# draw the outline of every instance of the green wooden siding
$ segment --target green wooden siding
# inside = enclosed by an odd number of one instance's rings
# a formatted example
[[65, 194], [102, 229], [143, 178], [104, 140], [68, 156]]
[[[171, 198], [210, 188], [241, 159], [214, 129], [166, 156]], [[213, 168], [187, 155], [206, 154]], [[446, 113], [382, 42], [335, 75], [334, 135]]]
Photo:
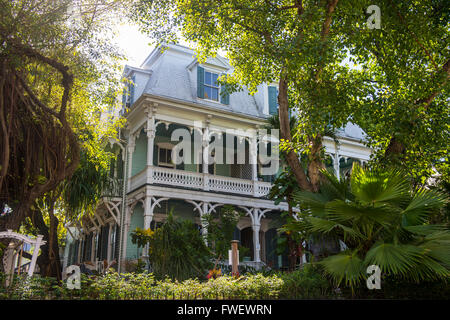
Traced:
[[136, 145], [135, 149], [133, 153], [132, 164], [132, 176], [136, 175], [136, 174], [145, 169], [146, 165], [147, 147], [147, 137], [143, 129], [139, 136], [140, 137], [136, 139]]
[[136, 205], [136, 206], [131, 217], [130, 225], [129, 230], [127, 237], [127, 241], [126, 258], [129, 259], [136, 259], [140, 257], [142, 252], [142, 248], [138, 248], [138, 246], [137, 245], [132, 243], [131, 238], [131, 232], [132, 232], [137, 228], [135, 227], [143, 228], [144, 226], [144, 210], [141, 204], [140, 203]]

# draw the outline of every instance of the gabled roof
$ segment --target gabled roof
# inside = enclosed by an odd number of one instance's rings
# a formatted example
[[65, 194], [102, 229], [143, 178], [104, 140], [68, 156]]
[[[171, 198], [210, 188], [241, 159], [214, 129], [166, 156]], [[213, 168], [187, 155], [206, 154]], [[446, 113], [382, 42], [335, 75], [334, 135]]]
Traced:
[[[139, 72], [149, 75], [140, 79], [136, 79], [136, 86], [142, 88], [135, 90], [140, 94], [150, 94], [208, 106], [216, 109], [230, 111], [237, 114], [244, 114], [263, 118], [267, 117], [263, 112], [263, 106], [258, 105], [254, 97], [244, 90], [230, 94], [230, 103], [227, 105], [218, 102], [197, 98], [197, 90], [196, 71], [195, 67], [198, 63], [193, 50], [183, 46], [173, 45], [166, 45], [162, 53], [157, 54], [157, 51], [161, 52], [161, 49], [155, 49], [146, 59], [140, 68], [126, 66], [124, 74], [132, 72]], [[209, 65], [219, 70], [226, 71], [232, 69], [225, 58], [218, 56], [212, 58], [208, 58], [202, 65]], [[138, 100], [138, 95], [134, 100]]]

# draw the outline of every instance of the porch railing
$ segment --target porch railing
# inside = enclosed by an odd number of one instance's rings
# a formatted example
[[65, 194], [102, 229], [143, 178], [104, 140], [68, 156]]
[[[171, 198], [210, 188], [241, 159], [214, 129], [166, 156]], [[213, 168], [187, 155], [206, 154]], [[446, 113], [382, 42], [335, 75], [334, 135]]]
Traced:
[[151, 183], [158, 184], [209, 191], [247, 195], [257, 197], [263, 197], [269, 194], [272, 185], [268, 182], [256, 181], [245, 179], [228, 177], [181, 170], [175, 169], [150, 166], [132, 178], [131, 183], [131, 189], [135, 189], [146, 181]]
[[103, 196], [119, 197], [122, 196], [123, 190], [123, 179], [108, 178], [103, 188]]

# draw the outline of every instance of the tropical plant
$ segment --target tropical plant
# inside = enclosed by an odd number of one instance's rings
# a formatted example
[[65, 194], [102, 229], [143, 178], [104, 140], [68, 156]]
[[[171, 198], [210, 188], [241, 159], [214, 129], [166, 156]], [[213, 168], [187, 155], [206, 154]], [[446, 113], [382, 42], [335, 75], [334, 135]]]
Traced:
[[328, 279], [323, 276], [322, 272], [318, 266], [313, 264], [306, 264], [303, 268], [290, 272], [282, 272], [275, 274], [283, 280], [283, 286], [280, 295], [280, 299], [320, 299], [336, 297], [337, 296], [332, 285]]
[[326, 258], [318, 262], [338, 285], [344, 283], [354, 289], [366, 276], [366, 270], [369, 265], [376, 265], [380, 267], [383, 274], [416, 281], [442, 279], [448, 279], [450, 263], [450, 232], [444, 225], [430, 224], [428, 219], [431, 212], [443, 206], [446, 198], [441, 194], [424, 188], [411, 190], [410, 180], [405, 178], [406, 174], [396, 170], [385, 171], [375, 168], [363, 168], [355, 163], [349, 181], [344, 179], [339, 180], [332, 174], [322, 171], [325, 179], [321, 185], [320, 193], [298, 192], [294, 197], [301, 207], [302, 211], [300, 219], [284, 226], [285, 230], [306, 232], [312, 235], [333, 235], [338, 237], [348, 246], [346, 250]]
[[150, 235], [146, 232], [143, 232], [138, 230], [132, 233], [132, 242], [144, 247], [148, 242], [149, 248], [149, 259], [152, 270], [158, 279], [162, 279], [168, 276], [173, 279], [182, 280], [195, 277], [204, 278], [208, 270], [212, 266], [211, 259], [212, 255], [203, 238], [194, 223], [188, 220], [178, 220], [173, 217], [173, 208], [169, 213], [166, 221]]
[[224, 205], [220, 210], [219, 215], [209, 214], [202, 215], [202, 223], [207, 226], [207, 231], [206, 238], [208, 245], [211, 249], [217, 261], [228, 257], [228, 251], [231, 245], [231, 240], [233, 240], [233, 234], [240, 217], [244, 214], [238, 211], [232, 205]]

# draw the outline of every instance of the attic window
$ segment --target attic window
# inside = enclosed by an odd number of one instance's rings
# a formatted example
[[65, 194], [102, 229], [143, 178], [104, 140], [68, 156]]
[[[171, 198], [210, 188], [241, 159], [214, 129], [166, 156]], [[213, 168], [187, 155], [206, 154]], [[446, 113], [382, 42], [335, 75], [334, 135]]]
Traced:
[[212, 72], [206, 71], [205, 71], [204, 92], [204, 98], [207, 99], [218, 101], [219, 93], [219, 85], [217, 84], [218, 74]]
[[202, 99], [215, 101], [219, 102], [223, 104], [229, 105], [229, 94], [226, 89], [225, 85], [221, 88], [217, 81], [220, 74], [212, 71], [206, 71], [203, 67], [199, 66], [197, 68], [197, 97]]

